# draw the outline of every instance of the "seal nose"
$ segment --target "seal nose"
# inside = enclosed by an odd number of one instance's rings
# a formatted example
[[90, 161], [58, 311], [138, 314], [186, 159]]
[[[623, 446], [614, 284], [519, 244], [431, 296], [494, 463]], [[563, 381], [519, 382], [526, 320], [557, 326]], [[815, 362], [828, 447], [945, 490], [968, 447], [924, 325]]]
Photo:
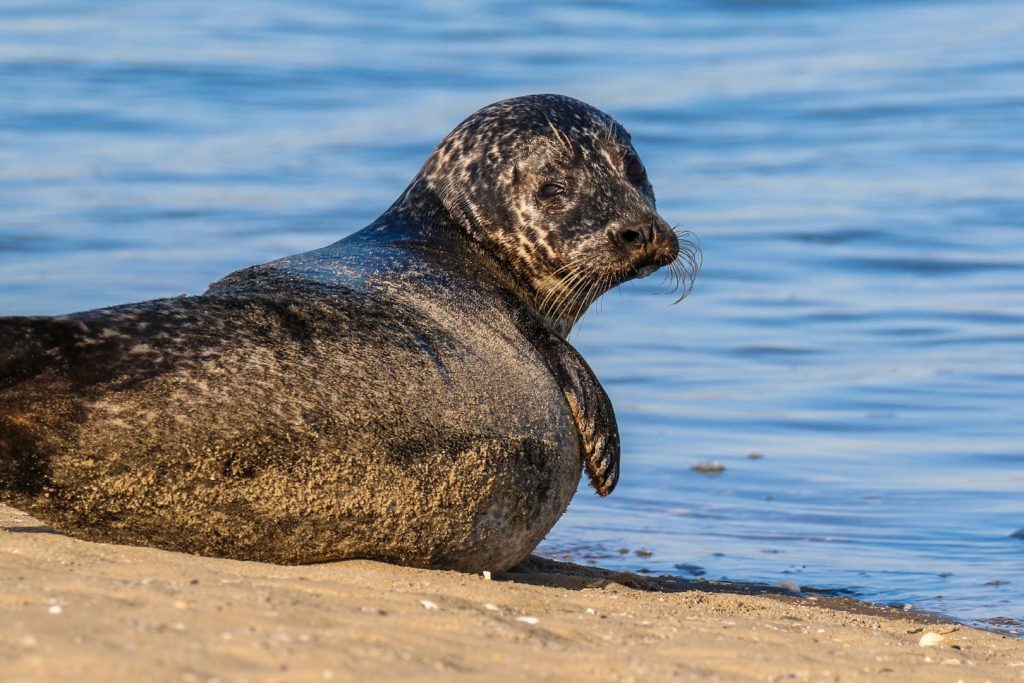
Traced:
[[653, 241], [654, 235], [654, 225], [650, 223], [645, 224], [635, 225], [620, 229], [616, 234], [616, 238], [623, 244], [629, 247], [641, 248], [645, 247]]

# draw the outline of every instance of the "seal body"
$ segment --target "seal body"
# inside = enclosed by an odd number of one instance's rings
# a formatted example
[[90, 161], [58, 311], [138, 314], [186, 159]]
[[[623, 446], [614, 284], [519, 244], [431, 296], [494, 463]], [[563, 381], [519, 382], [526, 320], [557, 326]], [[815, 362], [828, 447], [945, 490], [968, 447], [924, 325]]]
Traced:
[[[41, 343], [58, 352], [42, 358], [38, 375], [4, 390], [4, 455], [24, 464], [6, 477], [8, 500], [67, 532], [96, 540], [150, 545], [211, 555], [284, 562], [310, 562], [347, 557], [372, 557], [405, 564], [471, 569], [512, 565], [534, 547], [567, 506], [579, 479], [581, 463], [575, 429], [560, 389], [538, 353], [514, 325], [502, 298], [449, 271], [446, 283], [438, 280], [437, 262], [406, 250], [337, 248], [328, 281], [298, 276], [288, 267], [263, 268], [231, 278], [202, 296], [149, 302], [54, 319], [7, 319], [3, 324], [5, 342], [21, 333], [20, 348]], [[369, 269], [378, 279], [359, 282]]]
[[[91, 540], [144, 545], [217, 556], [292, 564], [365, 557], [415, 566], [502, 570], [525, 558], [564, 512], [577, 486], [583, 464], [600, 493], [610, 492], [618, 475], [618, 436], [610, 403], [588, 367], [562, 336], [589, 302], [579, 303], [581, 274], [558, 263], [526, 271], [561, 242], [541, 239], [541, 226], [520, 215], [526, 195], [550, 203], [549, 190], [500, 184], [502, 178], [524, 173], [524, 160], [491, 152], [530, 143], [550, 125], [556, 144], [585, 146], [570, 124], [577, 115], [580, 131], [609, 125], [607, 116], [569, 98], [537, 96], [497, 103], [473, 116], [442, 143], [401, 199], [369, 227], [328, 247], [234, 273], [198, 296], [158, 300], [56, 317], [0, 317], [0, 497], [65, 532]], [[673, 234], [651, 235], [628, 250], [627, 276], [673, 261], [679, 250]], [[572, 238], [571, 230], [548, 229], [542, 237]], [[646, 215], [636, 231], [658, 229]], [[588, 230], [608, 233], [608, 219]], [[542, 297], [564, 299], [552, 309]], [[591, 302], [601, 287], [587, 290]]]

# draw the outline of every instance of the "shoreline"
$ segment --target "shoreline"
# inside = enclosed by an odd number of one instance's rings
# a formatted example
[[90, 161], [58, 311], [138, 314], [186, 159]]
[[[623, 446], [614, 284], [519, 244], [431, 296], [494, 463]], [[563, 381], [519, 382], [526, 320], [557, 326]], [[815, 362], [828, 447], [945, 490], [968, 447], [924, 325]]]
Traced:
[[1013, 636], [996, 628], [977, 627], [950, 616], [913, 607], [901, 608], [848, 596], [836, 595], [836, 591], [793, 584], [796, 589], [776, 584], [682, 577], [670, 574], [654, 574], [612, 569], [593, 565], [581, 565], [575, 562], [551, 558], [544, 555], [531, 555], [526, 567], [513, 568], [508, 574], [513, 577], [520, 572], [526, 576], [525, 582], [530, 583], [529, 576], [532, 572], [546, 573], [563, 572], [583, 576], [593, 572], [594, 576], [639, 590], [668, 593], [694, 591], [763, 597], [801, 604], [812, 604], [826, 609], [891, 619], [906, 618], [921, 624], [941, 624], [990, 632], [999, 635]]
[[1024, 640], [965, 626], [935, 615], [903, 611], [846, 598], [795, 594], [782, 588], [634, 574], [534, 557], [516, 569], [493, 577], [400, 567], [362, 560], [315, 565], [285, 566], [207, 558], [145, 548], [89, 543], [58, 534], [12, 508], [0, 505], [0, 624], [0, 679], [7, 681], [392, 681], [427, 680], [492, 681], [645, 681], [649, 680], [792, 681], [1024, 681]]

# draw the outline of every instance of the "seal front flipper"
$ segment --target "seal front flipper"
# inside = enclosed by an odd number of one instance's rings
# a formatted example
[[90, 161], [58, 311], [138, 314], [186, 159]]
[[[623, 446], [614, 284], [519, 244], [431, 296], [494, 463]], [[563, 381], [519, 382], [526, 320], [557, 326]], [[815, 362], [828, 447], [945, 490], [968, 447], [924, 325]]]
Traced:
[[608, 496], [614, 489], [619, 478], [620, 442], [616, 419], [611, 401], [591, 369], [577, 351], [567, 342], [553, 333], [533, 325], [535, 346], [560, 386], [573, 416], [579, 435], [582, 459], [590, 482], [600, 496]]
[[620, 446], [618, 428], [611, 401], [591, 369], [575, 349], [563, 340], [551, 334], [552, 338], [546, 346], [545, 360], [557, 379], [572, 413], [578, 430], [585, 469], [592, 485], [600, 496], [608, 496], [614, 489], [619, 478]]

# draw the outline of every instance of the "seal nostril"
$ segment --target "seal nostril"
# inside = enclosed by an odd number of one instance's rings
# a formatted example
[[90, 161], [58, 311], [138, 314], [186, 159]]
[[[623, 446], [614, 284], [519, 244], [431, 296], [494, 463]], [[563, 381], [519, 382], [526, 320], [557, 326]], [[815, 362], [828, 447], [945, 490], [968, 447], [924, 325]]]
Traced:
[[626, 229], [619, 234], [623, 242], [627, 244], [639, 244], [642, 240], [642, 235], [637, 231], [633, 229]]
[[653, 243], [655, 239], [656, 234], [656, 227], [652, 222], [644, 227], [644, 236], [645, 242], [649, 243]]

